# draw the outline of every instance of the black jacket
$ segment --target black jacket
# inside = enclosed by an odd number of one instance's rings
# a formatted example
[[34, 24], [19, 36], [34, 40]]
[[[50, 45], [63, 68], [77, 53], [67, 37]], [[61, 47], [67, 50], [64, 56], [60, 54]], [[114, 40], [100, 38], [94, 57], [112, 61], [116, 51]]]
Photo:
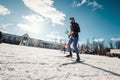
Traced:
[[80, 28], [78, 23], [74, 22], [75, 23], [71, 23], [70, 28], [72, 32], [73, 30], [74, 34], [72, 34], [72, 36], [76, 36], [77, 38], [79, 31], [80, 33]]

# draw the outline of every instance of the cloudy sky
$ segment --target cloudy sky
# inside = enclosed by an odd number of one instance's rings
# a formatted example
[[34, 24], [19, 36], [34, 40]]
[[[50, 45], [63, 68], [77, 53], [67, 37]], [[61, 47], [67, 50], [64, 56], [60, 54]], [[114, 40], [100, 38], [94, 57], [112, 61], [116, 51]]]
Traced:
[[86, 42], [87, 38], [88, 39], [92, 40], [94, 36], [95, 37], [99, 39], [97, 40], [104, 40], [104, 38], [107, 42], [112, 39], [113, 40], [119, 40], [120, 34], [120, 1], [118, 0], [72, 0], [0, 0], [0, 28], [1, 26], [4, 30], [6, 32], [19, 35], [24, 35], [22, 34], [28, 33], [30, 36], [31, 37], [44, 40], [54, 40], [55, 38], [60, 39], [67, 39], [67, 35], [65, 35], [65, 31], [67, 28], [68, 30], [70, 25], [69, 22], [69, 17], [75, 17], [77, 23], [79, 23], [81, 29], [79, 41], [82, 42]]

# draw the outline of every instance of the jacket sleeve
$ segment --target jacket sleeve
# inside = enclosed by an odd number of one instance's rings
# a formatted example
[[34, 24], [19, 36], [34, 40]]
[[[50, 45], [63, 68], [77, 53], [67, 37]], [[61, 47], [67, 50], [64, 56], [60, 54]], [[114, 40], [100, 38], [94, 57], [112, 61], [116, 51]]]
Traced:
[[79, 23], [78, 25], [76, 22], [76, 29], [75, 34], [79, 33], [80, 31]]
[[80, 28], [78, 23], [77, 26], [77, 31], [80, 32]]

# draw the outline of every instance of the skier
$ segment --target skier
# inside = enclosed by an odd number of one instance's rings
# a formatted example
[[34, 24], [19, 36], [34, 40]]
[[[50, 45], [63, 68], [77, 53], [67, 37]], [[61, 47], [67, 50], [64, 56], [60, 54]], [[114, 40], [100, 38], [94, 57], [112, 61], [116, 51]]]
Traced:
[[67, 43], [65, 41], [62, 48], [64, 52], [65, 55]]
[[74, 17], [73, 17], [69, 18], [69, 20], [71, 25], [70, 26], [70, 33], [68, 37], [69, 37], [68, 46], [69, 55], [66, 55], [66, 57], [72, 57], [72, 51], [71, 47], [70, 47], [73, 42], [73, 46], [75, 50], [77, 58], [76, 61], [79, 62], [80, 60], [78, 48], [77, 46], [79, 37], [78, 33], [80, 32], [80, 28], [78, 23], [76, 23]]

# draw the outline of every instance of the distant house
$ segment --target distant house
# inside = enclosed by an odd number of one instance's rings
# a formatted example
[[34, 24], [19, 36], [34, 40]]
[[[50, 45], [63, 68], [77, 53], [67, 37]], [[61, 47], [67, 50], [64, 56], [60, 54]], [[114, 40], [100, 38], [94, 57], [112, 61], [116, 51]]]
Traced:
[[2, 42], [6, 43], [15, 44], [19, 45], [20, 41], [18, 40], [22, 37], [21, 36], [10, 34], [6, 33], [2, 33], [3, 37], [2, 35]]
[[46, 41], [41, 40], [37, 39], [31, 38], [30, 37], [27, 33], [22, 36], [15, 35], [6, 33], [3, 33], [3, 35], [2, 39], [4, 43], [8, 43], [13, 44], [25, 46], [30, 46], [43, 48], [56, 49], [61, 49], [62, 45], [61, 43], [57, 43]]
[[20, 41], [19, 45], [30, 46], [32, 46], [33, 45], [32, 40], [27, 33], [25, 34], [24, 35], [20, 37], [19, 41]]

